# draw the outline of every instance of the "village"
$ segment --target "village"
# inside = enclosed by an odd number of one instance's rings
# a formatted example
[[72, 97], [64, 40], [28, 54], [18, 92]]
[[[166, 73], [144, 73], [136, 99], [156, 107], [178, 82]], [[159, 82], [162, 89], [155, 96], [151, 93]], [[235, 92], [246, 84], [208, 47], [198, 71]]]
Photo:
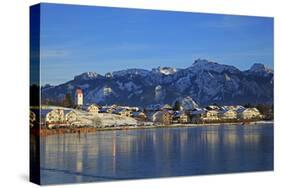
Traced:
[[[265, 119], [265, 115], [260, 112], [256, 107], [246, 107], [239, 105], [220, 106], [216, 105], [210, 105], [203, 108], [196, 107], [192, 109], [186, 110], [177, 105], [163, 104], [153, 104], [144, 108], [127, 106], [115, 105], [117, 104], [101, 106], [97, 104], [83, 104], [83, 93], [81, 89], [76, 89], [75, 100], [76, 108], [70, 108], [55, 106], [42, 106], [39, 113], [39, 109], [33, 108], [30, 112], [30, 123], [31, 127], [35, 126], [37, 121], [41, 128], [51, 129], [56, 128], [71, 128], [80, 127], [105, 128], [132, 127], [139, 127], [180, 125], [197, 124], [220, 123], [246, 123]], [[40, 124], [39, 119], [38, 116], [40, 116]]]

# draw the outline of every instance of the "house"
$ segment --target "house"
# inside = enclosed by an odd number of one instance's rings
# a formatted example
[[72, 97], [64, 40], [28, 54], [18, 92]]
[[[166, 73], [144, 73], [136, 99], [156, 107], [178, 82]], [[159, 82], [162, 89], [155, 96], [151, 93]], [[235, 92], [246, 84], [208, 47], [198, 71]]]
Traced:
[[58, 109], [42, 109], [40, 112], [41, 118], [45, 124], [49, 127], [51, 127], [51, 125], [64, 123], [64, 110], [62, 109], [56, 108]]
[[166, 104], [162, 106], [161, 109], [162, 110], [172, 110], [173, 109], [171, 105], [167, 104]]
[[262, 117], [258, 109], [256, 108], [247, 108], [243, 109], [238, 109], [237, 111], [237, 115], [238, 119], [244, 119], [242, 120], [251, 119], [260, 119]]
[[36, 114], [32, 111], [30, 109], [30, 114], [29, 119], [30, 127], [34, 127], [36, 122]]
[[175, 113], [174, 111], [173, 118], [173, 123], [179, 123], [184, 124], [189, 122], [190, 120], [189, 116], [183, 111], [176, 111]]
[[218, 111], [216, 110], [208, 110], [208, 112], [207, 110], [203, 119], [205, 121], [214, 121], [219, 120], [218, 115]]
[[224, 109], [225, 110], [221, 109], [223, 110], [218, 111], [218, 115], [219, 119], [224, 120], [232, 120], [237, 119], [237, 112], [235, 110], [231, 110], [230, 108], [230, 110]]
[[75, 94], [75, 105], [79, 107], [83, 106], [83, 93], [82, 89], [78, 88], [77, 87]]
[[170, 112], [166, 111], [159, 111], [155, 112], [152, 116], [152, 120], [153, 122], [157, 122], [167, 125], [171, 124], [172, 120], [172, 116]]
[[216, 110], [210, 110], [197, 108], [191, 111], [191, 121], [195, 123], [205, 122], [209, 122], [219, 120], [218, 115], [218, 111]]
[[203, 121], [205, 116], [206, 110], [204, 109], [198, 108], [194, 108], [196, 109], [193, 109], [190, 113], [191, 122], [196, 123], [204, 122]]
[[71, 111], [65, 113], [65, 120], [67, 123], [71, 123], [75, 121], [77, 121], [78, 117], [77, 118], [77, 113], [76, 112], [71, 110]]
[[133, 117], [138, 120], [141, 121], [145, 121], [147, 119], [147, 115], [143, 112], [137, 111], [139, 112], [132, 112], [132, 117]]
[[31, 122], [35, 122], [36, 120], [36, 114], [32, 111], [30, 111], [30, 119], [29, 117], [30, 121]]
[[63, 123], [64, 119], [64, 110], [60, 109], [54, 109], [46, 115], [46, 118], [47, 122], [52, 122]]
[[92, 104], [87, 107], [87, 111], [93, 114], [95, 114], [99, 113], [99, 106], [95, 104]]

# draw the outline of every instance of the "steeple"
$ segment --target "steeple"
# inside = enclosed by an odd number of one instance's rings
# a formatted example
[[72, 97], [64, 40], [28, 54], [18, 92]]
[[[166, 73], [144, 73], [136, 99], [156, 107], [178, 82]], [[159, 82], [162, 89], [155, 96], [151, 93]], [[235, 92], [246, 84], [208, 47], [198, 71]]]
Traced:
[[76, 90], [75, 97], [75, 104], [77, 107], [81, 107], [83, 104], [83, 92], [81, 88], [77, 88]]

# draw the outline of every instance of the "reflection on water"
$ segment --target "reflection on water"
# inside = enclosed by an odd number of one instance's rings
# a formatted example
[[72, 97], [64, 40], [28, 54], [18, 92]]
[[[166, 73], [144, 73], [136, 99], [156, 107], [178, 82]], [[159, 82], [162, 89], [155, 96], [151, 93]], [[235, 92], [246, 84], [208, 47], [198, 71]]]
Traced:
[[153, 129], [143, 130], [119, 131], [106, 131], [79, 135], [75, 134], [57, 135], [45, 137], [41, 138], [41, 156], [40, 160], [41, 164], [41, 180], [43, 184], [49, 184], [81, 182], [144, 178], [175, 176], [205, 174], [269, 170], [273, 170], [273, 127], [271, 123], [264, 125], [242, 126], [204, 126], [184, 128]]

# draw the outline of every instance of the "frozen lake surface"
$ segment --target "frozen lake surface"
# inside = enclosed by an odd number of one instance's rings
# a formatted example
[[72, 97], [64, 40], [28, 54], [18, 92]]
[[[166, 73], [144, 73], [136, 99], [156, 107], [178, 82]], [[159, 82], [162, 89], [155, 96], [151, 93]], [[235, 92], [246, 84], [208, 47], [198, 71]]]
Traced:
[[79, 135], [77, 134], [54, 135], [41, 138], [40, 146], [41, 180], [41, 184], [53, 184], [83, 182], [106, 181], [129, 179], [150, 178], [207, 174], [273, 170], [273, 125], [268, 123], [247, 126], [233, 125], [217, 125], [181, 128], [167, 128], [119, 131], [104, 131]]

